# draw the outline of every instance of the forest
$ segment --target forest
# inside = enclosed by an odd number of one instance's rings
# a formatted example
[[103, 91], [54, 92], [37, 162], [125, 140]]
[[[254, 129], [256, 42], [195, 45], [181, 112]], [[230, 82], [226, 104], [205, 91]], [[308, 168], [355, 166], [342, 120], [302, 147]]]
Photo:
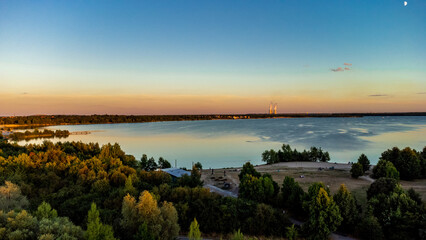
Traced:
[[[125, 154], [117, 143], [100, 146], [96, 143], [68, 142], [54, 144], [46, 140], [40, 145], [21, 146], [0, 140], [0, 239], [173, 239], [179, 236], [188, 236], [190, 240], [204, 237], [230, 239], [260, 238], [313, 239], [328, 239], [332, 232], [364, 239], [426, 239], [426, 208], [419, 195], [412, 189], [406, 191], [401, 188], [398, 178], [377, 173], [377, 180], [371, 184], [367, 191], [368, 203], [362, 207], [343, 183], [335, 195], [322, 183], [313, 183], [306, 193], [293, 178], [287, 176], [281, 184], [274, 181], [270, 174], [257, 172], [249, 162], [242, 166], [240, 176], [239, 198], [223, 197], [204, 188], [201, 180], [200, 163], [193, 167], [190, 174], [175, 181], [166, 173], [157, 169], [171, 166], [163, 157], [157, 161], [144, 155], [138, 160], [133, 156]], [[387, 150], [382, 155], [383, 161], [393, 162], [403, 178], [405, 169], [407, 165], [425, 166], [426, 146], [422, 151], [409, 154], [404, 150]], [[419, 167], [415, 177], [422, 177], [423, 168]], [[303, 222], [300, 227], [295, 221]]]

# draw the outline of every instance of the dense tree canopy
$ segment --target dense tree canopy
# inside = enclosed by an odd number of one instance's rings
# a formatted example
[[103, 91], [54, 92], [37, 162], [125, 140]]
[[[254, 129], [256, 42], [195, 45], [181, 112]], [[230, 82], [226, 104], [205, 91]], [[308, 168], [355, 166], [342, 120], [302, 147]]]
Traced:
[[[419, 194], [412, 190], [402, 192], [396, 179], [380, 178], [373, 183], [367, 191], [369, 212], [363, 214], [364, 218], [356, 225], [358, 207], [355, 200], [347, 189], [342, 187], [332, 198], [328, 189], [321, 183], [313, 183], [306, 194], [295, 179], [288, 177], [284, 179], [281, 189], [269, 173], [260, 174], [251, 163], [245, 163], [239, 175], [241, 183], [239, 198], [222, 197], [202, 187], [201, 172], [196, 166], [192, 170], [191, 175], [175, 181], [165, 172], [155, 171], [154, 163], [165, 168], [166, 160], [161, 158], [158, 164], [144, 155], [140, 161], [122, 151], [118, 144], [108, 144], [101, 146], [95, 143], [86, 144], [79, 142], [50, 143], [46, 141], [38, 145], [21, 146], [0, 141], [0, 239], [114, 239], [171, 239], [180, 233], [185, 234], [189, 231], [191, 222], [196, 218], [199, 224], [200, 231], [206, 234], [229, 234], [240, 228], [241, 233], [256, 236], [267, 236], [276, 237], [293, 236], [295, 229], [290, 227], [289, 214], [294, 218], [306, 222], [304, 227], [298, 231], [300, 237], [313, 237], [312, 231], [318, 231], [320, 237], [325, 237], [329, 232], [334, 231], [341, 220], [342, 224], [339, 230], [351, 234], [372, 234], [364, 231], [366, 227], [379, 226], [386, 238], [392, 237], [392, 228], [400, 231], [398, 238], [420, 238], [413, 233], [421, 233], [424, 229], [425, 210]], [[293, 151], [288, 146], [284, 146], [283, 156]], [[422, 153], [416, 153], [420, 160], [424, 159], [424, 149]], [[389, 214], [390, 218], [383, 217], [383, 213]]]
[[376, 178], [383, 178], [381, 177], [388, 178], [393, 178], [397, 180], [399, 180], [399, 173], [397, 169], [395, 167], [392, 162], [382, 159], [381, 159], [373, 169], [373, 177]]
[[421, 174], [424, 170], [421, 164], [423, 160], [421, 162], [422, 154], [417, 152], [411, 148], [407, 147], [402, 150], [396, 147], [388, 150], [382, 153], [380, 160], [386, 160], [392, 163], [398, 171], [401, 179], [406, 180], [410, 180], [422, 177]]
[[322, 162], [326, 162], [330, 160], [329, 152], [323, 152], [322, 148], [311, 147], [309, 151], [304, 150], [303, 152], [298, 152], [296, 149], [292, 150], [289, 144], [284, 144], [280, 150], [276, 151], [272, 149], [266, 150], [262, 153], [262, 161], [266, 162], [267, 164], [271, 164], [281, 162], [301, 161]]

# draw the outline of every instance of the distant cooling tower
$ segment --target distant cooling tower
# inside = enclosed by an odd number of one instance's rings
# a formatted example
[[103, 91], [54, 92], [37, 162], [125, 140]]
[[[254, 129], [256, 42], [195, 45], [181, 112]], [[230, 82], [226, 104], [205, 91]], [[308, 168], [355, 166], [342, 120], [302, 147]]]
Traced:
[[269, 108], [269, 114], [277, 114], [277, 103], [272, 103], [271, 101]]

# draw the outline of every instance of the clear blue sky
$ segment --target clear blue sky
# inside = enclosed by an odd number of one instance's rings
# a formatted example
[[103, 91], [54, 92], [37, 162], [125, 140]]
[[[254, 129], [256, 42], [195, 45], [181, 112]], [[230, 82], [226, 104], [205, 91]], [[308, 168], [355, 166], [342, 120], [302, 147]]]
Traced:
[[270, 101], [277, 102], [280, 110], [293, 112], [376, 111], [426, 111], [426, 0], [409, 0], [406, 8], [400, 0], [359, 1], [355, 0], [306, 1], [302, 0], [260, 1], [197, 1], [0, 1], [0, 95], [0, 115], [47, 113], [132, 113], [140, 114], [161, 113], [265, 112]]

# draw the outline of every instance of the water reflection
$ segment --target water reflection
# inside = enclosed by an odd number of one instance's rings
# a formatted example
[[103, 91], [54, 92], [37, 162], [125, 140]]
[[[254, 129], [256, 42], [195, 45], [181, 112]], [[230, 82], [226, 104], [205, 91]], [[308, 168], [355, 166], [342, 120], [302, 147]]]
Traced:
[[[245, 161], [250, 161], [256, 164], [261, 164], [260, 155], [266, 149], [278, 149], [282, 143], [287, 143], [300, 150], [314, 146], [321, 147], [330, 152], [332, 162], [342, 162], [355, 161], [361, 153], [365, 153], [373, 163], [376, 163], [381, 152], [394, 146], [404, 147], [408, 146], [419, 149], [426, 145], [426, 117], [366, 117], [362, 118], [309, 118], [275, 119], [227, 120], [143, 123], [64, 126], [51, 127], [50, 129], [59, 129], [73, 131], [95, 131], [88, 135], [72, 135], [66, 139], [53, 139], [53, 141], [72, 141], [97, 142], [104, 144], [110, 142], [118, 142], [126, 152], [138, 158], [144, 153], [157, 158], [161, 156], [173, 163], [176, 158], [179, 166], [190, 167], [192, 162], [200, 161], [204, 167], [220, 167], [241, 166]], [[41, 142], [41, 140], [34, 140], [29, 143]]]

